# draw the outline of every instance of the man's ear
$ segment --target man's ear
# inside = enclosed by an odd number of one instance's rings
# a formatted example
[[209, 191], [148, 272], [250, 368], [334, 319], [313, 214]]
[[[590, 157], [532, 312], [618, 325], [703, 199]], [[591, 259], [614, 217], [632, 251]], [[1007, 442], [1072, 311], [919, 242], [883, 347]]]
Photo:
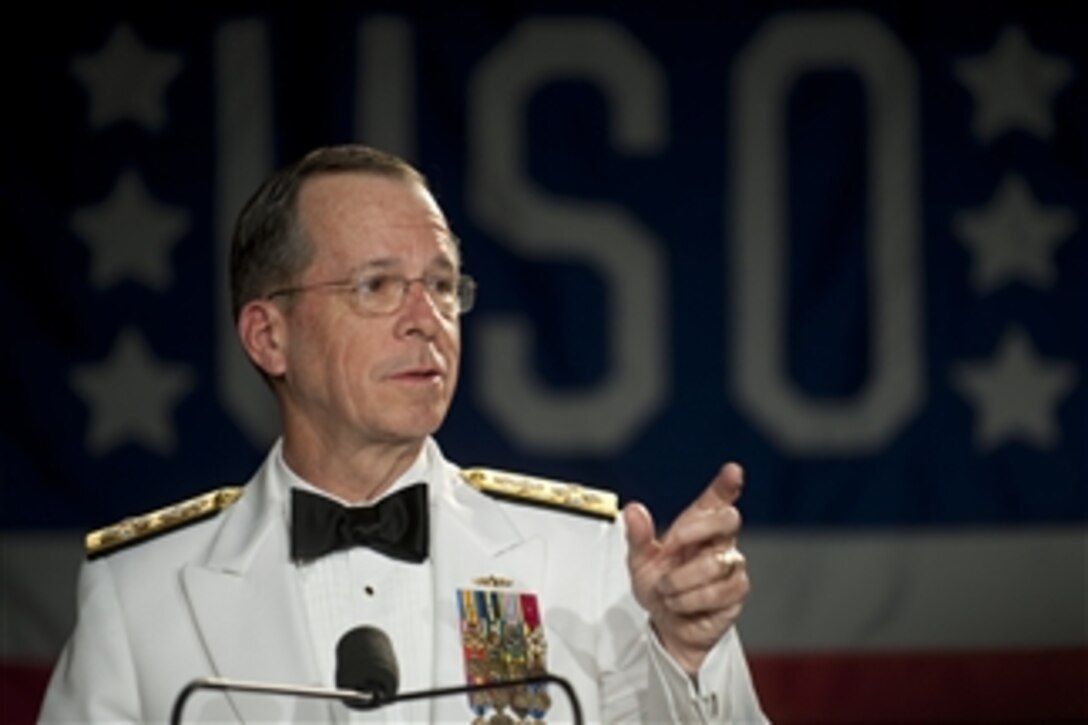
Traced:
[[237, 322], [237, 329], [242, 346], [253, 363], [267, 375], [274, 378], [284, 375], [286, 368], [286, 326], [282, 312], [274, 303], [267, 300], [259, 299], [248, 302], [240, 311]]

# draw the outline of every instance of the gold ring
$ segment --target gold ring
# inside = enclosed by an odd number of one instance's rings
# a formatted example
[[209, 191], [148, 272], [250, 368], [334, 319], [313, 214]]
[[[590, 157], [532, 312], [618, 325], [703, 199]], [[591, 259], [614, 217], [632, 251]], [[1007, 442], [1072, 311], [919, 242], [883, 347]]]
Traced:
[[738, 563], [742, 559], [742, 555], [734, 548], [720, 550], [715, 553], [714, 557], [721, 567], [723, 578], [727, 578], [732, 575]]

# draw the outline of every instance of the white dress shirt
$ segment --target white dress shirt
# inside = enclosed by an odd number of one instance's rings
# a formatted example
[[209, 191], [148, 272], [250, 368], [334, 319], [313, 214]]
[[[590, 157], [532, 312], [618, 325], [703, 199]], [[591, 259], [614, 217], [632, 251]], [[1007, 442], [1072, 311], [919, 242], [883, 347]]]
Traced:
[[[354, 547], [326, 555], [311, 562], [296, 564], [297, 574], [307, 614], [315, 660], [323, 685], [336, 687], [336, 645], [345, 633], [362, 625], [374, 626], [387, 633], [394, 646], [399, 669], [399, 693], [429, 688], [433, 642], [432, 623], [433, 580], [431, 560], [420, 563], [403, 562], [364, 547]], [[426, 700], [417, 700], [370, 711], [355, 711], [335, 707], [334, 712], [345, 715], [343, 722], [374, 723], [427, 722], [431, 710]], [[405, 473], [396, 480], [382, 498], [415, 483], [433, 481], [440, 472], [425, 449]], [[347, 507], [351, 504], [310, 484], [293, 472], [283, 459], [281, 450], [275, 461], [275, 474], [285, 485], [320, 495]], [[286, 521], [290, 521], [290, 496], [284, 498]]]

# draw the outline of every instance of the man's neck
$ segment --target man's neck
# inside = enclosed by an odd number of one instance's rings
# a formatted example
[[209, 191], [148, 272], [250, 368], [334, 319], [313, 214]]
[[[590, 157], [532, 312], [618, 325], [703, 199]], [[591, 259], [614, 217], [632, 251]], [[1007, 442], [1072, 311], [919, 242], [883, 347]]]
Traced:
[[404, 472], [408, 470], [418, 457], [424, 443], [424, 439], [406, 441], [369, 443], [350, 446], [329, 445], [329, 441], [316, 439], [299, 432], [284, 431], [283, 459], [293, 472], [312, 485], [349, 503], [363, 503], [375, 500], [385, 493]]

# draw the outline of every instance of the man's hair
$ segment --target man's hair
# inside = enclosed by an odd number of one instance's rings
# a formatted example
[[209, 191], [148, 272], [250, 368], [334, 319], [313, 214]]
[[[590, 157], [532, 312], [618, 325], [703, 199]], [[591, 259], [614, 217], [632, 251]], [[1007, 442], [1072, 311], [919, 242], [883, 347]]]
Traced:
[[270, 176], [257, 190], [243, 208], [238, 218], [232, 239], [229, 268], [233, 319], [237, 319], [244, 305], [271, 292], [274, 288], [292, 284], [305, 269], [313, 258], [314, 250], [299, 223], [297, 205], [299, 190], [307, 179], [321, 175], [339, 173], [361, 173], [427, 185], [425, 177], [405, 161], [391, 154], [358, 144], [319, 147]]

